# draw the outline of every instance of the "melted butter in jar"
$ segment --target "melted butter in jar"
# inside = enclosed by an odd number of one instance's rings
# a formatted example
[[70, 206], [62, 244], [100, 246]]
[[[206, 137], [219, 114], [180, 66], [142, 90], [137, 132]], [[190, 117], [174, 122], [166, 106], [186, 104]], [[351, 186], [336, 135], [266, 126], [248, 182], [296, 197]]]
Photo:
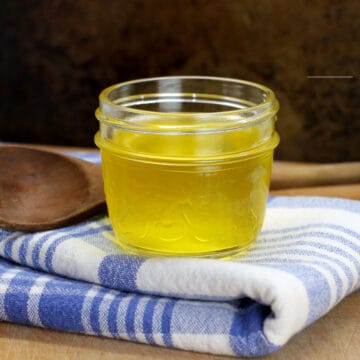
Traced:
[[125, 128], [104, 120], [104, 113], [97, 114], [100, 121], [104, 121], [101, 131], [96, 135], [96, 142], [101, 149], [105, 190], [110, 219], [115, 233], [115, 242], [127, 252], [148, 255], [161, 255], [226, 257], [242, 252], [255, 240], [262, 226], [266, 207], [274, 148], [278, 142], [278, 137], [274, 130], [273, 112], [269, 115], [267, 121], [260, 121], [252, 126], [239, 126], [223, 130], [225, 124], [232, 123], [227, 113], [221, 118], [221, 112], [214, 116], [210, 116], [211, 120], [199, 125], [195, 114], [182, 115], [180, 119], [175, 116], [169, 121], [153, 113], [146, 120], [146, 114], [142, 114], [142, 124], [136, 123], [136, 128]]

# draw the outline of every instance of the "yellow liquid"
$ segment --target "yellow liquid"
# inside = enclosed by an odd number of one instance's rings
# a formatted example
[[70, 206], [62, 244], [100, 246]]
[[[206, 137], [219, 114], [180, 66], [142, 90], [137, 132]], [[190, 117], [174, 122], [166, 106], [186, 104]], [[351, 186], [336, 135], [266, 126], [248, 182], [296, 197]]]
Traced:
[[[188, 135], [176, 136], [122, 132], [114, 133], [112, 141], [105, 145], [97, 137], [97, 142], [101, 149], [106, 199], [110, 217], [116, 237], [116, 243], [126, 251], [141, 254], [156, 254], [186, 256], [222, 256], [242, 251], [256, 238], [263, 222], [269, 185], [274, 145], [259, 154], [226, 161], [226, 157], [217, 160], [213, 154], [233, 154], [247, 148], [258, 141], [261, 134], [257, 128], [250, 128], [239, 132], [229, 132], [199, 135]], [[193, 163], [188, 159], [192, 156], [202, 157], [203, 163], [194, 158]], [[152, 154], [151, 158], [145, 156]]]

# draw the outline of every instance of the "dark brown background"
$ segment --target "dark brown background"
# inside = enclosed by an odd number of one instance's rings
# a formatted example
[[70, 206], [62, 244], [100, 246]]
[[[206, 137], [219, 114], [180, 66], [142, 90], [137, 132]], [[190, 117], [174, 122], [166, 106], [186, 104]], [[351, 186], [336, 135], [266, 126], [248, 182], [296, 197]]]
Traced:
[[[282, 141], [277, 153], [278, 159], [325, 161], [360, 160], [360, 90], [359, 86], [360, 66], [359, 28], [360, 4], [359, 0], [318, 0], [312, 1], [266, 0], [79, 0], [2, 0], [0, 20], [1, 54], [0, 60], [1, 74], [0, 140], [75, 145], [92, 145], [94, 134], [98, 126], [93, 114], [97, 104], [97, 96], [101, 89], [116, 82], [148, 76], [186, 74], [200, 74], [242, 78], [263, 83], [275, 90], [281, 105], [278, 126]], [[351, 75], [354, 79], [308, 79], [308, 75]]]

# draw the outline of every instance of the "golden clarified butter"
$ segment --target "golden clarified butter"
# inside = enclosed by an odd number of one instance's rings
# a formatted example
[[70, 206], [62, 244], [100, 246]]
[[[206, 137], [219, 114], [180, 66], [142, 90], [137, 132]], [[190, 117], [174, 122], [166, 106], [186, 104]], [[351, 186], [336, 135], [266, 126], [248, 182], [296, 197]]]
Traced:
[[122, 123], [119, 127], [114, 117], [105, 116], [99, 109], [96, 116], [103, 124], [96, 136], [96, 142], [101, 150], [105, 192], [110, 218], [115, 234], [115, 242], [127, 252], [148, 255], [200, 256], [217, 257], [231, 256], [245, 250], [256, 238], [263, 223], [269, 186], [274, 149], [278, 142], [278, 136], [274, 130], [274, 114], [270, 114], [267, 119], [251, 126], [243, 126], [223, 131], [224, 122], [228, 124], [229, 115], [218, 113], [214, 123], [214, 117], [202, 124], [193, 113], [185, 113], [178, 119], [175, 114], [170, 114], [171, 119], [161, 114], [158, 119], [153, 112], [148, 118], [146, 112], [139, 119], [136, 111], [136, 128], [126, 128]]

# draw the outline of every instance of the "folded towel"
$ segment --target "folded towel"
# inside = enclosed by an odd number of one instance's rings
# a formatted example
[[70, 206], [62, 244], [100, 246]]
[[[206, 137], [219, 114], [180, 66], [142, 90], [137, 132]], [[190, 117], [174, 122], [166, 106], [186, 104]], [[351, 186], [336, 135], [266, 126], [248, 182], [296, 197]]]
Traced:
[[[254, 247], [246, 254], [230, 261], [192, 258], [147, 258], [125, 254], [111, 241], [113, 234], [108, 218], [100, 216], [74, 226], [32, 234], [0, 230], [0, 320], [40, 326], [60, 330], [105, 336], [170, 347], [227, 355], [256, 356], [267, 354], [280, 348], [296, 333], [326, 313], [346, 296], [360, 287], [360, 201], [310, 197], [274, 197], [269, 199], [263, 230]], [[81, 154], [88, 159], [98, 161], [97, 155]]]

